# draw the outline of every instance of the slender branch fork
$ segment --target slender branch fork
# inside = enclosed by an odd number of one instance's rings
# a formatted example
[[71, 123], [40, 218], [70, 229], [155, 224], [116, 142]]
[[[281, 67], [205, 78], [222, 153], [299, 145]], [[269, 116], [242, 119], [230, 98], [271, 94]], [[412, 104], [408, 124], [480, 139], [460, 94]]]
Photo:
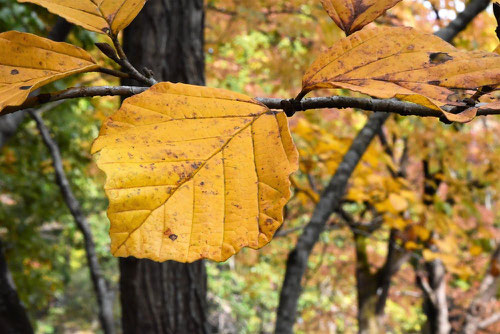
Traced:
[[[291, 100], [275, 98], [258, 98], [254, 99], [270, 108], [276, 110], [288, 110], [292, 104], [294, 111], [302, 111], [314, 109], [331, 108], [356, 108], [370, 111], [392, 113], [408, 116], [412, 115], [424, 117], [442, 117], [443, 115], [440, 111], [432, 109], [419, 105], [392, 99], [359, 98], [355, 97], [335, 96], [330, 97], [319, 97], [305, 98], [299, 102], [295, 100], [291, 104]], [[97, 86], [95, 87], [75, 87], [56, 92], [36, 95], [29, 98], [21, 105], [8, 107], [4, 110], [4, 113], [10, 113], [38, 106], [45, 103], [69, 99], [87, 97], [110, 96], [118, 96], [127, 97], [142, 93], [148, 89], [148, 87], [129, 86]], [[496, 115], [500, 114], [500, 110], [495, 109], [481, 108], [477, 112], [477, 116]], [[107, 70], [101, 72], [111, 74]], [[479, 104], [475, 107], [480, 107], [484, 104]]]

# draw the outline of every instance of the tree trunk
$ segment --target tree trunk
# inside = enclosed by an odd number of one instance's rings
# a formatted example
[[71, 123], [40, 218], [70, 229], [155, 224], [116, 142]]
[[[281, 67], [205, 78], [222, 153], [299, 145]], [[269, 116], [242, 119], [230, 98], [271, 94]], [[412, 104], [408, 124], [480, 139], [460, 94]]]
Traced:
[[448, 334], [451, 330], [451, 326], [449, 321], [448, 306], [446, 292], [446, 282], [445, 277], [446, 271], [443, 263], [439, 260], [435, 260], [425, 263], [426, 273], [427, 277], [417, 276], [417, 282], [424, 293], [423, 311], [426, 315], [427, 319], [426, 327], [424, 329], [424, 333], [439, 334]]
[[0, 333], [7, 334], [29, 334], [33, 333], [33, 330], [26, 312], [18, 297], [13, 280], [8, 269], [6, 260], [3, 251], [2, 241], [0, 239]]
[[[122, 311], [122, 325], [124, 334], [141, 333], [194, 333], [208, 333], [206, 290], [206, 273], [203, 261], [186, 264], [169, 261], [162, 263], [131, 258], [120, 259], [120, 269], [121, 275], [120, 284]], [[157, 0], [147, 2], [143, 10], [131, 25], [124, 32], [124, 49], [131, 63], [139, 69], [145, 67], [153, 71], [155, 78], [160, 81], [180, 82], [200, 85], [204, 85], [204, 13], [202, 0]]]
[[359, 234], [355, 234], [356, 256], [356, 271], [355, 273], [356, 279], [358, 306], [358, 334], [374, 334], [383, 333], [379, 325], [383, 325], [378, 320], [376, 313], [376, 307], [378, 303], [378, 299], [377, 292], [378, 288], [376, 275], [372, 274], [370, 271], [370, 264], [368, 260], [366, 248], [367, 244], [367, 237]]

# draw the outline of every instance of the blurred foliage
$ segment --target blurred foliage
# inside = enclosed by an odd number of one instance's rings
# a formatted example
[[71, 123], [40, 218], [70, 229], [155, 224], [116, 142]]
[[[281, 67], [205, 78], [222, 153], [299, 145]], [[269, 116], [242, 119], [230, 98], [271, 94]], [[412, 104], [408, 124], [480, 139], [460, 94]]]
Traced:
[[[436, 120], [411, 117], [393, 117], [385, 125], [384, 134], [391, 152], [376, 138], [353, 174], [343, 209], [357, 219], [363, 219], [368, 207], [374, 207], [384, 218], [383, 226], [369, 236], [368, 255], [374, 270], [385, 260], [389, 228], [399, 230], [398, 245], [411, 251], [418, 260], [440, 257], [448, 268], [449, 293], [458, 307], [466, 308], [483, 275], [500, 226], [500, 160], [500, 123], [498, 117], [481, 118], [465, 125], [443, 125]], [[6, 243], [8, 261], [21, 297], [27, 307], [39, 333], [56, 333], [86, 330], [98, 332], [97, 314], [81, 238], [55, 184], [50, 156], [40, 137], [33, 121], [27, 118], [17, 133], [0, 152], [0, 236]], [[293, 176], [294, 196], [287, 207], [285, 223], [275, 240], [258, 252], [247, 248], [223, 264], [207, 262], [212, 320], [223, 333], [272, 333], [288, 253], [295, 244], [301, 229], [308, 221], [319, 195], [340, 162], [351, 141], [367, 120], [367, 113], [351, 110], [322, 110], [298, 114], [289, 121], [301, 156], [300, 171]], [[293, 97], [300, 91], [302, 74], [315, 57], [343, 35], [324, 11], [318, 0], [207, 0], [206, 47], [208, 85], [259, 96]], [[118, 277], [116, 262], [109, 254], [108, 220], [105, 215], [106, 203], [102, 189], [103, 176], [96, 168], [89, 154], [90, 144], [97, 135], [101, 120], [118, 106], [118, 100], [105, 98], [64, 102], [45, 113], [44, 117], [61, 149], [68, 178], [92, 225], [98, 252], [107, 278], [116, 284]], [[356, 333], [357, 306], [354, 271], [356, 266], [352, 233], [340, 217], [334, 216], [313, 252], [299, 305], [297, 333]], [[421, 305], [421, 292], [414, 283], [413, 267], [405, 265], [395, 277], [386, 309], [388, 331], [395, 333], [419, 332], [425, 320]], [[446, 25], [463, 7], [464, 1], [418, 1], [403, 1], [373, 24], [408, 25], [430, 32]], [[0, 31], [12, 29], [47, 35], [56, 18], [37, 6], [18, 4], [13, 0], [0, 0]], [[492, 50], [499, 44], [494, 35], [495, 22], [490, 12], [482, 13], [455, 41], [458, 48]], [[91, 45], [100, 37], [76, 27], [69, 37], [70, 41], [87, 49], [97, 58], [103, 58]], [[427, 161], [433, 174], [440, 182], [437, 192], [429, 199], [423, 192], [423, 160]], [[93, 74], [55, 84], [57, 89], [76, 84], [117, 84]], [[316, 93], [320, 95], [356, 94], [338, 90]], [[409, 158], [401, 164], [405, 151]], [[405, 175], [393, 175], [401, 169]]]
[[[5, 242], [7, 259], [21, 298], [29, 312], [37, 331], [41, 333], [58, 333], [73, 329], [98, 329], [94, 290], [90, 279], [83, 244], [83, 239], [61, 197], [59, 189], [56, 184], [50, 155], [39, 134], [34, 121], [27, 117], [14, 136], [0, 151], [0, 236]], [[93, 101], [83, 99], [54, 104], [43, 116], [62, 152], [65, 170], [76, 196], [80, 201], [92, 227], [99, 255], [107, 278], [116, 283], [119, 275], [116, 261], [109, 253], [108, 221], [105, 212], [107, 204], [102, 187], [102, 180], [91, 160], [89, 148], [99, 129], [100, 123]], [[46, 36], [56, 21], [55, 17], [39, 7], [17, 3], [12, 0], [0, 0], [0, 30], [19, 30]], [[95, 34], [74, 27], [67, 41], [90, 49], [96, 39]], [[56, 83], [44, 89], [49, 90], [60, 89], [77, 84], [84, 84], [101, 80], [95, 75], [87, 75]], [[100, 102], [101, 110], [117, 107], [117, 101], [104, 99]]]

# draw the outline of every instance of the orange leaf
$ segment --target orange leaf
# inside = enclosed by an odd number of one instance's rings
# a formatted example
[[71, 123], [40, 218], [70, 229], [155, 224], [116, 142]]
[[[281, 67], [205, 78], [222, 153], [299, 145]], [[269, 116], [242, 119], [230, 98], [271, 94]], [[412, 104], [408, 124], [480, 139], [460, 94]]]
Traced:
[[298, 168], [298, 155], [289, 132], [286, 116], [282, 113], [274, 113], [261, 104], [244, 95], [218, 89], [180, 84], [159, 83], [143, 93], [126, 99], [119, 111], [108, 118], [92, 148], [93, 153], [100, 151], [96, 164], [107, 174], [105, 189], [110, 202], [108, 216], [111, 222], [111, 251], [115, 256], [147, 258], [157, 261], [173, 260], [181, 262], [190, 262], [203, 258], [224, 261], [245, 246], [257, 249], [267, 244], [283, 221], [283, 207], [290, 197], [289, 175]]
[[86, 29], [100, 33], [106, 33], [111, 32], [115, 34], [127, 27], [138, 14], [145, 4], [146, 0], [47, 0], [17, 0], [20, 2], [31, 2], [46, 8], [51, 12], [64, 18], [73, 23], [81, 26]]
[[99, 67], [89, 53], [78, 47], [65, 43], [55, 42], [35, 35], [13, 31], [0, 33], [0, 114], [5, 107], [21, 105], [31, 92], [42, 86], [62, 78], [75, 74], [94, 70]]
[[402, 0], [321, 0], [322, 5], [328, 14], [341, 29], [348, 35], [362, 28], [373, 21]]
[[339, 41], [331, 48], [320, 56], [309, 68], [303, 78], [302, 96], [313, 90], [323, 88], [344, 88], [380, 98], [398, 98], [439, 110], [451, 120], [464, 122], [470, 120], [475, 114], [450, 114], [441, 109], [444, 105], [451, 104], [454, 93], [451, 88], [468, 89], [475, 89], [482, 86], [499, 84], [500, 80], [500, 56], [494, 53], [482, 52], [463, 52], [435, 36], [419, 32], [411, 28], [392, 28], [382, 27], [380, 28], [360, 31]]

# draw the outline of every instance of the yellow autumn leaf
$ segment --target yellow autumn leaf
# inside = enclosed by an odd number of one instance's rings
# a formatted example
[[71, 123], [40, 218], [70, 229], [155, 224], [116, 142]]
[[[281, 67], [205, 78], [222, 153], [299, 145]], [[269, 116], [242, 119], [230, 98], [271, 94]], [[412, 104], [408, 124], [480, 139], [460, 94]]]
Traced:
[[143, 93], [126, 99], [119, 111], [108, 118], [92, 148], [93, 153], [100, 152], [96, 163], [107, 175], [105, 190], [109, 200], [108, 216], [111, 222], [111, 251], [115, 256], [145, 258], [157, 261], [174, 260], [182, 262], [191, 262], [203, 258], [224, 261], [245, 246], [257, 249], [267, 244], [283, 221], [282, 210], [290, 195], [289, 175], [298, 168], [298, 155], [290, 134], [286, 117], [283, 113], [275, 113], [249, 97], [224, 90], [180, 84], [159, 83]]
[[341, 29], [348, 35], [362, 28], [373, 21], [402, 0], [321, 0], [322, 5], [328, 14]]
[[408, 203], [406, 199], [405, 198], [394, 193], [391, 193], [388, 199], [393, 209], [397, 212], [401, 212], [407, 209], [408, 207]]
[[405, 249], [410, 250], [415, 250], [421, 248], [421, 246], [416, 243], [415, 242], [410, 240], [411, 241], [408, 241], [404, 244], [405, 248]]
[[472, 245], [471, 247], [470, 245], [469, 251], [472, 256], [476, 256], [480, 255], [483, 251], [482, 247], [478, 245]]
[[5, 107], [21, 105], [32, 91], [44, 85], [70, 75], [94, 70], [99, 67], [89, 53], [80, 48], [66, 43], [56, 42], [31, 34], [14, 31], [0, 33], [0, 114]]
[[425, 241], [426, 241], [429, 239], [430, 235], [430, 231], [424, 227], [423, 226], [415, 225], [413, 227], [412, 225], [413, 232], [418, 236], [420, 240]]
[[399, 217], [394, 217], [390, 215], [389, 215], [384, 218], [385, 222], [389, 227], [397, 229], [403, 231], [406, 227], [408, 224], [408, 222], [403, 219]]
[[461, 51], [435, 36], [419, 32], [411, 28], [403, 27], [378, 27], [380, 28], [359, 31], [341, 40], [317, 59], [309, 68], [303, 78], [302, 96], [313, 90], [324, 88], [345, 88], [379, 98], [397, 98], [426, 106], [442, 112], [449, 120], [464, 122], [470, 120], [473, 115], [452, 114], [444, 111], [440, 107], [451, 103], [454, 93], [451, 89], [475, 89], [482, 86], [499, 84], [500, 80], [500, 55], [486, 52], [469, 52]]
[[424, 249], [422, 253], [422, 255], [425, 261], [429, 261], [429, 262], [434, 260], [438, 258], [439, 258], [438, 254], [428, 249]]
[[100, 33], [107, 33], [110, 31], [115, 34], [122, 30], [129, 25], [141, 10], [147, 0], [48, 0], [17, 0], [20, 2], [28, 2], [36, 4], [46, 8], [51, 12], [64, 18], [73, 23], [81, 26], [86, 29]]

